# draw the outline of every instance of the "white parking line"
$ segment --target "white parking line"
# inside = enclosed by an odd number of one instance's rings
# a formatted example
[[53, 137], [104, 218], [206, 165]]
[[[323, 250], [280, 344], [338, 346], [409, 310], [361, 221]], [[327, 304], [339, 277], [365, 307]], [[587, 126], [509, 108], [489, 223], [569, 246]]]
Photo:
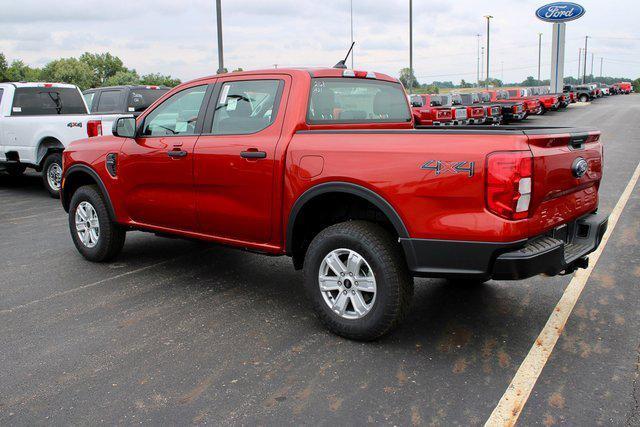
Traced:
[[589, 256], [589, 268], [577, 271], [561, 297], [545, 326], [534, 343], [499, 402], [486, 422], [484, 426], [511, 426], [515, 424], [522, 411], [537, 380], [550, 356], [557, 341], [562, 332], [569, 317], [609, 239], [628, 200], [640, 176], [640, 162], [610, 215], [608, 228], [598, 249]]

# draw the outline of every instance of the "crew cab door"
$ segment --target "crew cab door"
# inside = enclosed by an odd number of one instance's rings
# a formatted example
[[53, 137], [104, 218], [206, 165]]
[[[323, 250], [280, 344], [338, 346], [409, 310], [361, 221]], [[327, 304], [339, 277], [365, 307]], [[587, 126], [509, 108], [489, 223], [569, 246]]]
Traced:
[[192, 231], [195, 227], [195, 195], [193, 183], [193, 150], [202, 128], [205, 100], [210, 91], [210, 86], [200, 83], [177, 92], [146, 114], [139, 125], [139, 136], [134, 139], [128, 139], [123, 143], [118, 161], [118, 176], [127, 213], [132, 220], [140, 224], [177, 230]]
[[209, 105], [202, 135], [196, 145], [194, 175], [196, 186], [196, 199], [198, 230], [203, 233], [221, 238], [258, 243], [267, 243], [272, 235], [272, 219], [274, 176], [277, 161], [275, 157], [276, 147], [281, 136], [286, 98], [290, 84], [290, 77], [279, 76], [229, 77], [219, 80]]

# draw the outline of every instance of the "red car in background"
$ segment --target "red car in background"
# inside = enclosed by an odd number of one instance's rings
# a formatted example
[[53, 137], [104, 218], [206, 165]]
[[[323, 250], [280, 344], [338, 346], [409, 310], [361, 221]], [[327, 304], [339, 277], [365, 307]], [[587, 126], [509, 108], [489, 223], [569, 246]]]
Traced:
[[526, 89], [510, 89], [507, 90], [510, 100], [520, 100], [524, 102], [526, 111], [528, 115], [537, 115], [542, 114], [542, 104], [538, 96], [533, 96], [528, 94]]
[[617, 84], [620, 86], [620, 92], [624, 94], [630, 94], [632, 91], [633, 93], [633, 87], [631, 83], [629, 82], [621, 82]]
[[503, 90], [488, 90], [484, 92], [490, 95], [490, 102], [496, 103], [501, 105], [502, 109], [503, 123], [523, 120], [527, 114], [525, 105], [523, 101], [515, 100], [510, 100], [507, 92]]
[[[485, 111], [485, 124], [498, 124], [502, 123], [502, 110], [500, 105], [490, 102], [490, 98], [488, 94], [474, 93], [468, 94], [460, 94], [464, 105], [474, 105], [482, 106]], [[483, 96], [486, 95], [486, 102]]]
[[484, 107], [480, 105], [473, 105], [473, 102], [466, 102], [464, 98], [459, 94], [452, 94], [452, 99], [455, 105], [460, 105], [466, 107], [467, 115], [467, 124], [484, 124], [486, 121], [486, 112]]
[[451, 108], [442, 106], [442, 101], [439, 95], [425, 94], [418, 94], [410, 96], [413, 117], [416, 125], [429, 126], [450, 126], [454, 125], [453, 112]]

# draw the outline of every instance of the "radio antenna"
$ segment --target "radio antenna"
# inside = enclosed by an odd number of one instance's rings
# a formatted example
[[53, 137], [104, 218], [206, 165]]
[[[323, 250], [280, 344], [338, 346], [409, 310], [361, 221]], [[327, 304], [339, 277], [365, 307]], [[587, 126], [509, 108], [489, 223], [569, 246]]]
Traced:
[[333, 68], [344, 69], [346, 69], [347, 68], [346, 63], [347, 60], [352, 51], [353, 48], [355, 44], [355, 40], [354, 42], [352, 42], [350, 47], [344, 59], [341, 60], [333, 66]]

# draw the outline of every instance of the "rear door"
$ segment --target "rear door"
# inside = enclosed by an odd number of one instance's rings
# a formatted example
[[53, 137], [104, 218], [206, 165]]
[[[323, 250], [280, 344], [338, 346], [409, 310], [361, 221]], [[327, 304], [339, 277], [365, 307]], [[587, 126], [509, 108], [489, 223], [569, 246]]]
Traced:
[[287, 95], [290, 84], [289, 76], [227, 77], [219, 80], [216, 91], [210, 102], [203, 132], [195, 147], [195, 173], [198, 231], [222, 238], [258, 243], [267, 243], [271, 237], [275, 159], [276, 147], [281, 136]]
[[193, 183], [194, 148], [202, 127], [206, 101], [212, 90], [212, 85], [197, 83], [174, 94], [148, 113], [139, 125], [139, 136], [135, 139], [128, 139], [123, 143], [118, 161], [118, 178], [121, 184], [125, 206], [129, 217], [139, 224], [176, 230], [191, 231], [195, 229], [195, 195]]

